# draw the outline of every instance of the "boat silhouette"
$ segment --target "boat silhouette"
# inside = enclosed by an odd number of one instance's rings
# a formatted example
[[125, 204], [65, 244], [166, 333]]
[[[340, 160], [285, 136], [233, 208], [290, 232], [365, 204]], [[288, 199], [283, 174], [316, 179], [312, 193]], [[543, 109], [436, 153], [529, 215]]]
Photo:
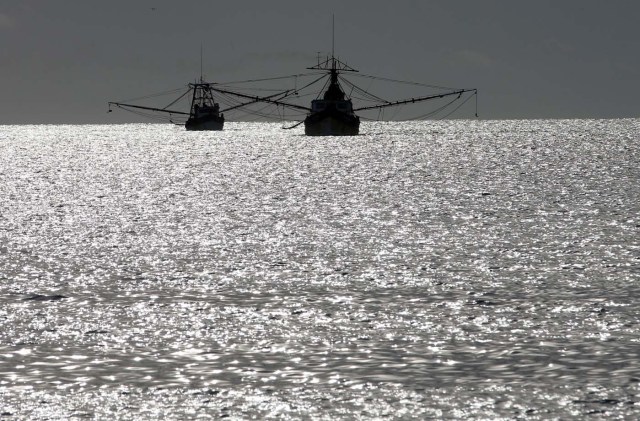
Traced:
[[[318, 64], [306, 69], [320, 72], [322, 76], [301, 88], [293, 88], [281, 93], [280, 97], [260, 98], [243, 94], [243, 98], [252, 98], [256, 102], [263, 102], [285, 108], [289, 108], [306, 113], [304, 119], [285, 129], [292, 129], [304, 123], [305, 134], [309, 136], [353, 136], [359, 134], [360, 117], [355, 113], [359, 111], [381, 110], [406, 104], [412, 104], [450, 97], [454, 97], [449, 103], [437, 109], [436, 112], [444, 110], [462, 98], [462, 103], [452, 111], [455, 111], [473, 96], [476, 96], [476, 118], [477, 116], [477, 89], [455, 89], [364, 75], [359, 75], [371, 79], [382, 80], [438, 89], [439, 93], [396, 100], [385, 100], [356, 85], [340, 74], [347, 73], [358, 75], [358, 71], [335, 57], [335, 36], [332, 37], [332, 53], [322, 62], [318, 57]], [[294, 96], [318, 82], [324, 80], [324, 86], [308, 106], [297, 104], [292, 101]], [[341, 82], [348, 85], [352, 93], [357, 92], [367, 99], [376, 103], [354, 106], [352, 99], [342, 87]], [[301, 76], [309, 76], [303, 74], [291, 76], [297, 80]], [[233, 95], [233, 92], [225, 92]], [[426, 117], [435, 113], [429, 113]]]
[[311, 103], [311, 107], [307, 116], [304, 121], [305, 130], [305, 134], [311, 136], [321, 136], [325, 135], [342, 136], [350, 136], [359, 134], [360, 119], [354, 112], [352, 101], [346, 95], [339, 83], [338, 78], [338, 72], [356, 71], [337, 59], [333, 56], [324, 62], [308, 69], [317, 70], [325, 70], [329, 72], [329, 84], [321, 99], [314, 99]]
[[[224, 115], [220, 111], [220, 105], [214, 100], [213, 93], [212, 84], [204, 81], [201, 78], [199, 82], [188, 84], [188, 89], [168, 105], [164, 107], [153, 107], [121, 102], [108, 102], [110, 113], [113, 107], [121, 108], [136, 113], [136, 111], [152, 112], [165, 115], [167, 120], [173, 123], [175, 119], [182, 119], [186, 118], [184, 125], [187, 130], [222, 130], [224, 126]], [[191, 103], [189, 112], [172, 109], [170, 107], [186, 96], [191, 93]], [[137, 113], [153, 118], [154, 116], [138, 112]], [[161, 121], [166, 118], [160, 117]]]

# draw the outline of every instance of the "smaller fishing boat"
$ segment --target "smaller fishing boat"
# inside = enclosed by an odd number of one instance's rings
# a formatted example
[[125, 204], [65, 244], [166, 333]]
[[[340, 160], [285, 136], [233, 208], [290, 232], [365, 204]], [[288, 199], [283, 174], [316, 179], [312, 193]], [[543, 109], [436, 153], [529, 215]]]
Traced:
[[193, 92], [191, 104], [191, 111], [189, 117], [185, 123], [186, 130], [222, 130], [224, 125], [224, 114], [220, 113], [220, 105], [214, 101], [211, 85], [201, 80], [199, 83], [189, 85]]
[[[206, 82], [201, 78], [199, 82], [195, 83], [189, 83], [187, 91], [182, 94], [168, 105], [162, 108], [145, 106], [127, 103], [115, 102], [109, 102], [109, 112], [112, 111], [111, 107], [113, 106], [134, 112], [138, 110], [140, 111], [157, 113], [166, 115], [171, 123], [176, 119], [185, 120], [184, 124], [185, 128], [190, 131], [201, 130], [222, 130], [224, 126], [224, 114], [221, 113], [219, 104], [214, 100], [212, 84]], [[189, 112], [171, 109], [169, 108], [191, 93], [191, 104]]]

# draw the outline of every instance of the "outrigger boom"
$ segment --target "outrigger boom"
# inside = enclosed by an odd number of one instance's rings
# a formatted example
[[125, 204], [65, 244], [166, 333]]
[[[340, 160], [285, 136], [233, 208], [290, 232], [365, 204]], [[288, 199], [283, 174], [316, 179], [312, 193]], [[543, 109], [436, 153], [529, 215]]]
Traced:
[[[132, 108], [146, 110], [150, 111], [165, 112], [170, 114], [187, 115], [191, 114], [187, 112], [176, 111], [172, 110], [168, 110], [164, 108], [158, 108], [141, 106], [135, 105], [116, 102], [108, 102], [109, 107], [114, 106], [125, 109], [128, 108]], [[108, 110], [111, 112], [111, 109]]]
[[463, 89], [441, 94], [420, 97], [397, 101], [384, 104], [377, 105], [357, 108], [354, 109], [354, 111], [377, 109], [393, 106], [419, 102], [434, 99], [457, 95], [460, 97], [463, 93], [472, 92], [477, 93], [477, 89]]

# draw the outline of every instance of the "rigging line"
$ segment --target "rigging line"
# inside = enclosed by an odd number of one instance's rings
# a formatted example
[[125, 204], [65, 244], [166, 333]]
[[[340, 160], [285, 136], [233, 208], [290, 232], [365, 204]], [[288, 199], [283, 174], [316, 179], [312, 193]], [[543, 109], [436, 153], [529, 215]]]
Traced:
[[256, 113], [251, 113], [255, 116], [250, 119], [253, 121], [267, 121], [271, 122], [274, 121], [276, 122], [280, 119], [276, 118], [273, 114], [264, 113], [260, 112], [254, 112]]
[[[252, 101], [244, 102], [244, 103], [228, 95], [220, 94], [221, 102], [225, 102], [230, 106], [222, 111], [226, 113], [229, 112], [236, 112], [249, 114], [251, 113], [255, 113], [254, 109], [249, 108], [256, 104], [263, 102], [268, 102], [261, 110], [269, 107], [273, 105], [273, 103], [266, 101], [261, 101], [262, 98], [252, 98]], [[271, 97], [265, 97], [268, 98], [273, 98]], [[278, 112], [279, 115], [279, 109]]]
[[425, 84], [417, 82], [405, 81], [388, 78], [374, 76], [370, 75], [362, 74], [354, 74], [353, 76], [361, 77], [366, 78], [391, 82], [400, 83], [411, 85], [427, 87], [438, 89], [449, 90], [455, 90], [455, 88], [441, 86], [435, 85]]
[[226, 96], [221, 94], [218, 94], [217, 97], [217, 102], [220, 104], [227, 106], [235, 105], [239, 103], [239, 101], [232, 100]]
[[[361, 88], [342, 76], [340, 76], [343, 81], [352, 87], [352, 89], [354, 88], [360, 92], [364, 95], [368, 95], [369, 96], [368, 101], [373, 101], [373, 99], [377, 98], [379, 98], [375, 100], [378, 100], [382, 102], [389, 102], [381, 98], [376, 97], [373, 93], [372, 95], [368, 90], [373, 82], [372, 80], [369, 84], [369, 86], [367, 89]], [[360, 98], [358, 99], [365, 100], [364, 98]]]
[[158, 93], [152, 94], [145, 96], [129, 99], [124, 100], [119, 102], [129, 102], [158, 97], [158, 96], [162, 96], [177, 92], [179, 92], [185, 89], [184, 87], [180, 87], [182, 88], [178, 88]]
[[[286, 95], [278, 100], [281, 100], [291, 96], [295, 94], [296, 96], [300, 97], [299, 92], [313, 85], [327, 76], [323, 73], [320, 77], [310, 82], [298, 89], [297, 88], [292, 90], [291, 89], [283, 91], [288, 93]], [[245, 88], [250, 91], [253, 89], [251, 88]], [[313, 74], [317, 76], [317, 73]], [[303, 95], [301, 96], [306, 96], [307, 94]], [[297, 84], [297, 80], [296, 78], [296, 82]], [[270, 97], [266, 97], [264, 98], [268, 98]], [[238, 88], [233, 88], [236, 89]]]
[[[280, 98], [280, 100], [291, 96], [295, 94], [298, 98], [306, 96], [311, 94], [306, 94], [300, 95], [299, 92], [313, 85], [326, 77], [326, 74], [323, 73], [319, 78], [317, 78], [310, 82], [300, 88], [296, 88], [292, 90], [290, 89], [283, 92], [288, 92], [288, 94], [282, 98]], [[252, 89], [253, 88], [246, 88], [246, 89], [251, 91]], [[296, 85], [297, 83], [297, 78], [296, 80]], [[268, 98], [270, 97], [266, 97], [264, 98]], [[233, 88], [236, 89], [238, 88]]]
[[356, 100], [360, 102], [367, 102], [365, 103], [376, 104], [380, 102], [378, 101], [376, 101], [369, 98], [365, 98], [357, 95], [350, 95], [349, 98], [353, 100]]
[[[219, 98], [219, 102], [228, 105], [230, 108], [223, 110], [225, 113], [230, 112], [234, 113], [247, 114], [254, 113], [256, 109], [251, 107], [262, 101], [259, 101], [261, 98], [257, 97], [258, 101], [257, 102], [255, 97], [249, 97], [254, 100], [247, 102], [241, 107], [233, 107], [242, 104], [242, 101], [238, 100], [233, 96], [220, 92], [218, 98]], [[269, 107], [273, 105], [272, 103], [268, 103], [263, 109]], [[308, 109], [304, 108], [305, 113], [301, 113], [298, 115], [305, 115], [307, 110]], [[229, 109], [234, 108], [233, 111]]]
[[287, 79], [297, 77], [301, 77], [313, 75], [318, 75], [320, 72], [309, 72], [307, 73], [303, 73], [291, 75], [275, 77], [267, 78], [255, 79], [239, 81], [226, 82], [222, 83], [216, 83], [216, 85], [220, 85], [222, 86], [234, 84], [246, 83], [266, 81], [277, 80]]
[[454, 98], [454, 99], [438, 108], [427, 113], [413, 118], [411, 119], [399, 120], [402, 121], [421, 120], [434, 116], [440, 112], [444, 110], [455, 102], [459, 99], [458, 97]]
[[360, 92], [360, 91], [356, 89], [355, 92], [352, 92], [351, 98], [354, 98], [362, 101], [366, 101], [366, 102], [379, 104], [380, 102], [387, 103], [388, 101], [381, 99], [374, 98], [369, 95], [368, 96], [366, 92]]
[[354, 95], [350, 98], [356, 99], [360, 101], [365, 102], [369, 104], [380, 104], [380, 101], [378, 100], [367, 97], [356, 95]]
[[448, 117], [460, 108], [474, 96], [472, 95], [467, 98], [459, 105], [450, 112], [444, 116], [440, 118], [440, 120], [444, 119]]
[[274, 104], [279, 104], [294, 108], [300, 109], [308, 111], [311, 109], [300, 105], [284, 102], [277, 100], [268, 99], [264, 97], [261, 98], [256, 96], [247, 95], [235, 92], [218, 89], [214, 89], [215, 91], [228, 94], [237, 96], [242, 98], [253, 99], [258, 99], [263, 102]]
[[179, 101], [183, 98], [188, 94], [191, 92], [191, 88], [189, 89], [179, 97], [175, 100], [163, 108], [164, 109], [165, 109], [173, 105]]
[[403, 105], [399, 105], [395, 110], [393, 114], [390, 118], [391, 121], [394, 121], [398, 114], [403, 110], [404, 106]]
[[297, 99], [302, 98], [308, 97], [316, 94], [314, 93], [316, 92], [311, 92], [309, 93], [302, 94], [298, 93], [297, 92], [296, 97]]
[[339, 79], [359, 92], [371, 98], [381, 102], [389, 104], [391, 102], [389, 101], [381, 98], [363, 89], [351, 82], [347, 79], [339, 76]]
[[328, 77], [323, 86], [317, 95], [315, 99], [318, 99], [326, 89], [329, 82], [330, 82], [330, 77], [329, 79]]
[[296, 90], [296, 92], [306, 89], [308, 87], [309, 87], [314, 84], [326, 77], [326, 76], [324, 73], [322, 76], [314, 80], [306, 85], [305, 85], [301, 88]]
[[[250, 115], [261, 117], [269, 119], [274, 119], [273, 114], [267, 114], [262, 111], [272, 106], [274, 104], [267, 104], [261, 108], [257, 110], [241, 109], [243, 110], [245, 114]], [[256, 119], [251, 120], [255, 122]]]
[[338, 76], [339, 81], [345, 84], [350, 90], [348, 97], [351, 98], [353, 97], [353, 91], [356, 90], [356, 92], [367, 95], [366, 94], [365, 92], [364, 92], [356, 86], [346, 79], [339, 75]]
[[[420, 116], [415, 117], [411, 119], [399, 120], [402, 121], [421, 120], [434, 116], [440, 112], [444, 110], [454, 103], [459, 100], [461, 95], [460, 95], [447, 103], [438, 108]], [[465, 102], [468, 101], [468, 97], [465, 101]]]
[[135, 115], [141, 116], [146, 118], [148, 119], [165, 122], [171, 120], [165, 117], [161, 117], [157, 115], [150, 114], [139, 111], [130, 110], [126, 110], [129, 112]]
[[218, 92], [218, 97], [221, 102], [225, 103], [230, 107], [242, 104], [242, 100], [234, 96], [222, 92]]
[[251, 92], [255, 91], [276, 92], [281, 92], [285, 90], [284, 88], [268, 88], [248, 87], [234, 87], [232, 88], [236, 91], [247, 91]]
[[[238, 108], [258, 102], [262, 102], [261, 101], [262, 98], [257, 98], [245, 103], [240, 103], [224, 110], [221, 111], [224, 112]], [[289, 95], [289, 91], [285, 91], [285, 92], [277, 94], [272, 95], [267, 97], [264, 97], [264, 99], [273, 99], [271, 98], [281, 95], [283, 96], [280, 98], [276, 98], [276, 100], [280, 100], [285, 98]]]
[[475, 94], [475, 117], [478, 118], [478, 92], [476, 89]]
[[289, 130], [289, 129], [293, 129], [297, 127], [303, 123], [304, 123], [304, 119], [303, 121], [298, 122], [294, 125], [289, 127], [282, 127], [282, 129]]
[[359, 117], [361, 120], [370, 121], [378, 121], [376, 120], [375, 119], [363, 116], [359, 116]]
[[434, 116], [440, 112], [444, 110], [454, 103], [460, 99], [461, 94], [457, 97], [456, 97], [447, 103], [425, 114], [415, 117], [411, 119], [399, 120], [401, 121], [422, 120]]

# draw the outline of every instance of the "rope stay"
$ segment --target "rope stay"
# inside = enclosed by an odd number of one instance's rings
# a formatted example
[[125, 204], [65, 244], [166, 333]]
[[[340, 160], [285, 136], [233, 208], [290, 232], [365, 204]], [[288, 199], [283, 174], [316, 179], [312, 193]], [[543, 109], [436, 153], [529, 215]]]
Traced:
[[288, 130], [293, 129], [299, 126], [304, 123], [304, 119], [303, 121], [300, 121], [295, 124], [295, 125], [287, 127], [282, 127], [283, 129]]
[[265, 97], [261, 97], [243, 94], [231, 91], [223, 90], [224, 89], [212, 88], [217, 92], [233, 95], [243, 98], [254, 100], [256, 102], [264, 102], [279, 105], [283, 105], [289, 107], [303, 110], [310, 111], [310, 108], [290, 103], [286, 103], [280, 100], [275, 100]]

